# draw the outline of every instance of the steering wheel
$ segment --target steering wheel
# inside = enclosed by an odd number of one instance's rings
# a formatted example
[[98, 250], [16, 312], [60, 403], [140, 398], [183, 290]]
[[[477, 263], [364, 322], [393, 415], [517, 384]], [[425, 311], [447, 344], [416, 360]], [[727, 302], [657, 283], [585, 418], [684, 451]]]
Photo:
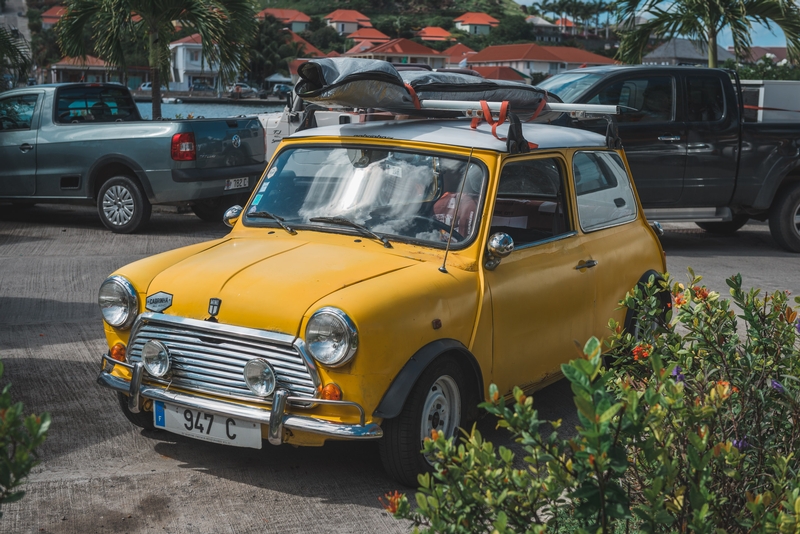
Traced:
[[[412, 219], [420, 219], [424, 221], [435, 228], [442, 230], [449, 233], [451, 229], [451, 225], [445, 223], [435, 218], [418, 215], [414, 215]], [[453, 239], [457, 242], [465, 241], [465, 238], [460, 233], [453, 228], [452, 235]]]
[[[0, 116], [0, 125], [1, 129], [12, 129], [19, 128], [20, 124], [12, 118], [7, 116]], [[9, 127], [4, 126], [3, 123], [7, 123], [11, 126]]]

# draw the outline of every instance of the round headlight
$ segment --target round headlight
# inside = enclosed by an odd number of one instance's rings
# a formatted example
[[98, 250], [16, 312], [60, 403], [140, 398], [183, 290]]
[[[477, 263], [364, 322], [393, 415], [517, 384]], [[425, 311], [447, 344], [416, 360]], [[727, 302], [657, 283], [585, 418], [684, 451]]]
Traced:
[[98, 296], [98, 302], [105, 321], [111, 326], [117, 328], [129, 328], [138, 314], [138, 298], [136, 292], [130, 282], [122, 276], [112, 276], [104, 281], [100, 288]]
[[257, 396], [266, 397], [272, 394], [276, 385], [276, 378], [274, 370], [270, 364], [265, 359], [254, 359], [247, 362], [244, 367], [243, 374], [245, 382], [249, 389]]
[[343, 365], [350, 360], [357, 350], [358, 338], [356, 329], [351, 319], [342, 311], [336, 308], [326, 307], [315, 312], [309, 320], [306, 329], [305, 342], [310, 353], [319, 363], [331, 367], [335, 367]]
[[142, 349], [141, 357], [145, 368], [149, 374], [155, 377], [162, 377], [167, 374], [170, 368], [170, 358], [169, 351], [163, 343], [153, 340], [149, 340], [144, 345]]

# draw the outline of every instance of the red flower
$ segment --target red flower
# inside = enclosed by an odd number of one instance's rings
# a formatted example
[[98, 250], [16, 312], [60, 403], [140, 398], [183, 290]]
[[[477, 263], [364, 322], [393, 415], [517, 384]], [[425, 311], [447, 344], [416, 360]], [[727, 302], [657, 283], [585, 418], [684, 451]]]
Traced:
[[386, 509], [390, 514], [394, 515], [397, 511], [399, 503], [402, 497], [402, 494], [395, 490], [394, 492], [390, 492], [385, 494], [386, 499], [387, 497], [387, 502], [384, 502], [382, 498], [379, 497], [379, 500], [384, 509]]
[[709, 294], [709, 292], [706, 287], [695, 286], [692, 288], [694, 292], [697, 299], [699, 300], [703, 300], [707, 298]]
[[633, 348], [634, 361], [638, 361], [638, 360], [647, 358], [652, 350], [652, 346], [649, 344], [645, 344], [643, 345], [639, 345]]

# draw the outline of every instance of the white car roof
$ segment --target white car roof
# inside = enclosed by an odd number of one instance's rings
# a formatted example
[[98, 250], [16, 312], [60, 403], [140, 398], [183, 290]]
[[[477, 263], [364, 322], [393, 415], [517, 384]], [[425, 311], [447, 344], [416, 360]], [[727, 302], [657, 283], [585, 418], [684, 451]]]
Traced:
[[[293, 134], [290, 138], [304, 138], [318, 136], [357, 137], [368, 137], [414, 141], [435, 144], [484, 149], [507, 153], [507, 144], [493, 136], [491, 126], [483, 121], [475, 130], [470, 127], [471, 119], [421, 119], [419, 120], [384, 121], [344, 124], [307, 129]], [[527, 141], [538, 145], [538, 149], [581, 147], [606, 147], [605, 136], [583, 130], [572, 128], [533, 123], [523, 123], [522, 127], [524, 136]], [[507, 121], [496, 129], [498, 137], [507, 138], [508, 123]]]

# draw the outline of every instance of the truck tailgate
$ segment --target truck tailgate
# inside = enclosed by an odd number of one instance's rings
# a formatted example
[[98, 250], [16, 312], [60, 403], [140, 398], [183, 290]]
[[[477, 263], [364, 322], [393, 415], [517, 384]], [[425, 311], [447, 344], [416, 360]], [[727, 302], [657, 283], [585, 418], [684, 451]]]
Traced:
[[265, 163], [265, 144], [264, 131], [257, 117], [247, 118], [214, 119], [204, 119], [185, 121], [191, 128], [195, 137], [197, 159], [196, 164], [196, 169], [209, 169], [225, 167], [247, 166]]

